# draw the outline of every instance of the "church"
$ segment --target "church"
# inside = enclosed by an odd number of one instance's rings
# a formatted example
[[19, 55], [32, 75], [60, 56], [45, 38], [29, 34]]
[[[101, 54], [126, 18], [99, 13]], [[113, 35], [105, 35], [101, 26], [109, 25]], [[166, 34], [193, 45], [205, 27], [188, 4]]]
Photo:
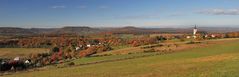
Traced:
[[198, 30], [196, 24], [193, 30], [193, 38], [196, 39], [198, 37], [196, 35]]
[[194, 28], [193, 27], [192, 35], [187, 36], [186, 38], [188, 38], [188, 39], [192, 38], [196, 39], [197, 38], [197, 34], [198, 30], [196, 24]]

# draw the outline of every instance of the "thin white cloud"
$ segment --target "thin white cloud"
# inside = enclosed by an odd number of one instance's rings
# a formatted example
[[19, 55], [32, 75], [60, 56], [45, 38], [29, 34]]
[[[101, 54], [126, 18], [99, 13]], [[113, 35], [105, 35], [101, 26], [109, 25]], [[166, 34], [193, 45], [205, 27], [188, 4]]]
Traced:
[[82, 9], [88, 8], [86, 7], [88, 6], [83, 5], [76, 7]]
[[239, 9], [205, 9], [207, 10], [202, 10], [196, 12], [200, 14], [214, 15], [239, 15]]
[[101, 9], [106, 9], [110, 7], [106, 6], [103, 5], [98, 7]]
[[182, 16], [188, 15], [186, 13], [176, 12], [174, 13], [173, 13], [167, 16], [171, 17]]
[[50, 8], [56, 9], [61, 8], [65, 8], [67, 7], [62, 5], [60, 6], [53, 6]]
[[149, 19], [160, 18], [160, 16], [156, 15], [135, 15], [133, 16], [127, 16], [121, 17], [119, 18], [128, 19]]

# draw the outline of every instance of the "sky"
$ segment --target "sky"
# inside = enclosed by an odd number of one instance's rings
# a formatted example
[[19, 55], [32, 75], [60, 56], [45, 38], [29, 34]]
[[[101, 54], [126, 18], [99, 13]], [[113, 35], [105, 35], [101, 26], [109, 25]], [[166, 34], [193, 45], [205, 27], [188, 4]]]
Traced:
[[102, 27], [121, 27], [125, 26], [148, 27], [186, 27], [194, 25], [218, 27], [219, 26], [226, 27], [230, 26], [235, 27], [239, 26], [239, 0], [0, 0], [0, 27], [13, 27], [36, 28], [51, 28], [67, 26], [79, 26]]

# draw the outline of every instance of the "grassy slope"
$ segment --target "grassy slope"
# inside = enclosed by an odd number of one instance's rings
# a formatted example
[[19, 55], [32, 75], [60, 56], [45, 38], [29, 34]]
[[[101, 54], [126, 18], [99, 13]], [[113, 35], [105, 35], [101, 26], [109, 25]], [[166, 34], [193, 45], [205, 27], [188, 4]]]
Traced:
[[24, 73], [20, 73], [12, 75], [8, 75], [7, 77], [80, 77], [78, 76], [85, 77], [139, 77], [186, 77], [238, 77], [239, 75], [239, 46], [239, 41], [234, 41], [236, 42], [232, 42], [222, 45], [217, 45], [211, 46], [204, 48], [196, 48], [184, 51], [166, 55], [155, 56], [135, 59], [128, 60], [115, 62], [104, 63], [92, 65], [85, 66], [71, 67], [59, 69], [54, 69]]

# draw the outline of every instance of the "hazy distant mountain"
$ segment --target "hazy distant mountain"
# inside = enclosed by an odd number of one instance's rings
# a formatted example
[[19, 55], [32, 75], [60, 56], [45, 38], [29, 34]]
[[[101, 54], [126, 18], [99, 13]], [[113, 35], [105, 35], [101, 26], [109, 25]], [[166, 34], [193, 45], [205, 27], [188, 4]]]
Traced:
[[79, 34], [87, 34], [101, 32], [101, 30], [96, 28], [84, 27], [62, 27], [64, 28], [60, 28], [53, 32], [53, 33], [58, 34], [65, 34], [66, 33], [67, 34], [73, 34], [71, 33]]
[[35, 33], [35, 32], [30, 30], [30, 29], [19, 28], [11, 27], [1, 27], [0, 30], [0, 35], [31, 35]]
[[239, 28], [237, 27], [200, 27], [197, 29], [204, 31], [214, 33], [221, 33], [230, 32], [234, 32], [239, 31]]
[[112, 29], [111, 32], [116, 33], [137, 33], [135, 34], [139, 33], [141, 34], [154, 33], [186, 33], [191, 32], [192, 29], [190, 28], [184, 28], [180, 29], [176, 28], [141, 28], [137, 27], [127, 26], [128, 27], [116, 28]]
[[44, 33], [44, 34], [56, 32], [58, 29], [59, 28], [32, 28], [28, 30], [31, 30], [32, 32], [36, 32], [34, 33], [39, 34]]
[[92, 33], [101, 32], [101, 30], [96, 28], [84, 27], [71, 27], [55, 28], [29, 28], [31, 29], [24, 28], [8, 27], [0, 27], [0, 35], [29, 35], [44, 34], [74, 34], [72, 33], [77, 34], [88, 34]]
[[[191, 33], [193, 28], [194, 27], [190, 28], [142, 28], [130, 26], [126, 26], [128, 27], [116, 28], [100, 28], [82, 27], [72, 27], [54, 28], [29, 28], [31, 29], [26, 28], [8, 27], [0, 27], [0, 35], [28, 35], [45, 34], [87, 34], [103, 32], [109, 32], [118, 34], [129, 33], [139, 34], [156, 33]], [[239, 31], [239, 28], [221, 27], [199, 27], [198, 30], [210, 33], [219, 33], [232, 32]]]
[[117, 28], [111, 29], [110, 33], [111, 32], [116, 33], [148, 33], [152, 31], [153, 30], [150, 30], [145, 28], [141, 28], [130, 26], [126, 26], [128, 27]]

